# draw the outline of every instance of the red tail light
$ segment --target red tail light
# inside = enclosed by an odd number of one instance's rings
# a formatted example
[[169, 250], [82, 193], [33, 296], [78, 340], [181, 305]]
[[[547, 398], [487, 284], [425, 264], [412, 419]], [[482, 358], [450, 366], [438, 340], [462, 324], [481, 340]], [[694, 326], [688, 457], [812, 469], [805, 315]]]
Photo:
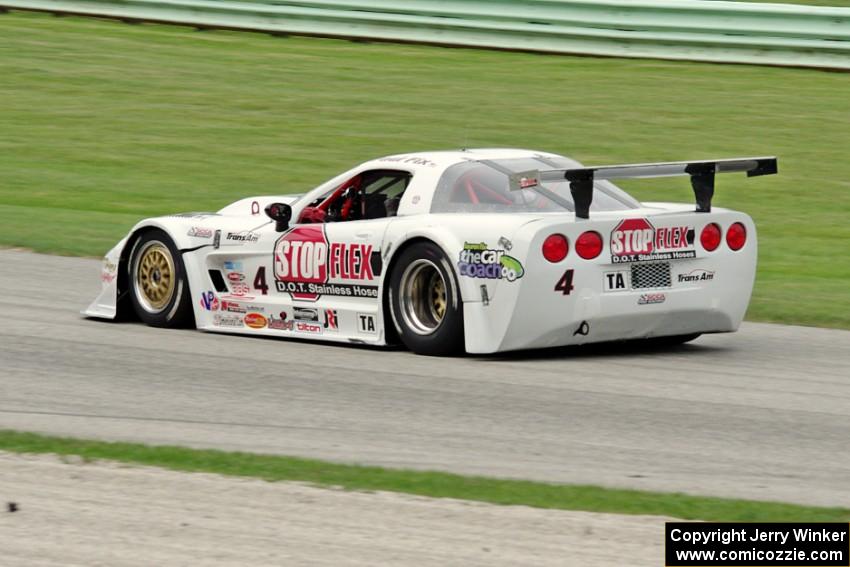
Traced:
[[598, 257], [602, 251], [603, 247], [603, 241], [601, 235], [594, 231], [587, 231], [579, 236], [575, 243], [575, 250], [581, 258], [589, 260]]
[[727, 244], [731, 250], [736, 251], [740, 250], [745, 245], [747, 238], [746, 228], [742, 223], [736, 222], [730, 226], [726, 234], [726, 240]]
[[707, 251], [711, 252], [717, 249], [722, 239], [722, 233], [720, 227], [714, 223], [710, 223], [703, 228], [700, 237], [700, 241], [703, 248]]
[[569, 251], [569, 244], [567, 238], [561, 234], [553, 234], [546, 238], [542, 246], [542, 253], [546, 260], [550, 262], [555, 263], [562, 261], [567, 255]]

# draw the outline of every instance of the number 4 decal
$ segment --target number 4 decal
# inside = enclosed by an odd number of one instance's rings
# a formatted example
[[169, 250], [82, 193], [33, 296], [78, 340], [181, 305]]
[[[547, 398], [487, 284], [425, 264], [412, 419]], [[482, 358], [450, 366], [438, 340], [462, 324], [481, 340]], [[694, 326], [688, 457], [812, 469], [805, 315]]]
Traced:
[[574, 273], [574, 269], [569, 269], [564, 272], [563, 276], [559, 279], [554, 288], [554, 291], [560, 291], [564, 295], [570, 295], [574, 288], [573, 283]]
[[257, 271], [253, 283], [254, 288], [261, 291], [263, 295], [267, 295], [268, 291], [268, 286], [266, 280], [266, 270], [265, 266], [261, 266]]

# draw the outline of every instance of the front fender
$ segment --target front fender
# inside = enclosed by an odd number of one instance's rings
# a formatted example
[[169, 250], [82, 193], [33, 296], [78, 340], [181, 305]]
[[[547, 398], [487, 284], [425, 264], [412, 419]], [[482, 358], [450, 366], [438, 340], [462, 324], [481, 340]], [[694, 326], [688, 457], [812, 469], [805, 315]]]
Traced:
[[119, 273], [121, 262], [128, 252], [127, 248], [134, 240], [136, 235], [143, 230], [153, 228], [162, 230], [168, 234], [180, 251], [196, 249], [200, 246], [211, 245], [216, 228], [222, 224], [221, 217], [212, 213], [187, 213], [189, 214], [150, 218], [139, 222], [104, 256], [101, 274], [101, 291], [95, 299], [81, 314], [88, 317], [107, 319], [114, 319], [118, 317], [120, 293], [125, 290], [119, 288], [120, 278], [127, 276]]
[[129, 235], [120, 241], [104, 256], [100, 279], [102, 287], [100, 293], [88, 307], [81, 312], [84, 316], [105, 319], [115, 319], [117, 315], [118, 291], [118, 273], [121, 255], [129, 239]]

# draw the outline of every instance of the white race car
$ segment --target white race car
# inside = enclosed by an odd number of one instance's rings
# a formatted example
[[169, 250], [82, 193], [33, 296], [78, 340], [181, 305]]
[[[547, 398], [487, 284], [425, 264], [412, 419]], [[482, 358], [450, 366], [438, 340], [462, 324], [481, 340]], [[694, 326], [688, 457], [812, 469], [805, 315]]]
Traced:
[[[137, 224], [104, 258], [101, 293], [83, 314], [100, 318], [133, 318], [160, 327], [193, 327], [206, 331], [383, 345], [400, 342], [420, 354], [483, 353], [629, 339], [660, 339], [672, 343], [688, 341], [701, 334], [736, 331], [745, 313], [754, 283], [757, 254], [755, 226], [747, 214], [711, 207], [715, 173], [744, 172], [749, 176], [777, 173], [775, 157], [591, 167], [551, 153], [506, 149], [482, 149], [394, 155], [366, 162], [299, 196], [260, 196], [240, 200], [214, 213], [187, 213], [147, 219]], [[619, 178], [689, 175], [697, 204], [639, 203], [608, 180]]]

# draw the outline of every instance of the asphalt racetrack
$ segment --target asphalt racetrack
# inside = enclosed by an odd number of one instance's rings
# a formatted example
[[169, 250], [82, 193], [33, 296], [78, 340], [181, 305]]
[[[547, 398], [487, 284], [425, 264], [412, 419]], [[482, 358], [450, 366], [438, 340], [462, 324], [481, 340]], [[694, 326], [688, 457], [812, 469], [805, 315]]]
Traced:
[[88, 321], [79, 315], [99, 290], [100, 261], [0, 250], [2, 329], [0, 333], [0, 427], [61, 435], [306, 456], [348, 462], [519, 478], [850, 507], [850, 332], [746, 323], [739, 333], [703, 337], [689, 345], [665, 351], [618, 347], [573, 349], [457, 359], [420, 358], [405, 351], [154, 329], [137, 324]]

